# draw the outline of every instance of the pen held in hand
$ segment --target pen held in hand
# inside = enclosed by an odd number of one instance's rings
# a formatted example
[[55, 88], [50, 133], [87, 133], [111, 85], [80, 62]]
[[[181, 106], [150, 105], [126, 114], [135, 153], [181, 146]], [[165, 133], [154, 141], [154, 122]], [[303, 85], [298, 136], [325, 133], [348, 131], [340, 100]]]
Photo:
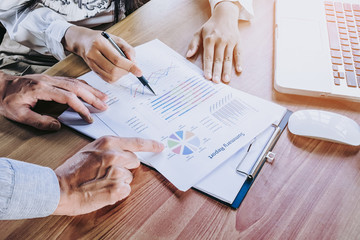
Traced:
[[[104, 32], [101, 33], [103, 37], [105, 37], [112, 45], [121, 55], [127, 59], [128, 59], [125, 54], [121, 49], [113, 40], [110, 36], [109, 34], [104, 31]], [[148, 81], [143, 77], [145, 76], [140, 76], [142, 77], [137, 77], [142, 84], [146, 87], [155, 95], [157, 95], [156, 94], [149, 85]]]

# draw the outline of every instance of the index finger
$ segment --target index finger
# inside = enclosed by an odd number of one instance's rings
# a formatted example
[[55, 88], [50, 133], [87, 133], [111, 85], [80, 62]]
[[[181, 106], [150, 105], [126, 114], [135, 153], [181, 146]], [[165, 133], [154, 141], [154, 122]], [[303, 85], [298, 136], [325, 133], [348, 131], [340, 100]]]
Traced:
[[104, 137], [97, 140], [100, 146], [101, 147], [105, 149], [111, 149], [116, 150], [116, 149], [134, 152], [160, 152], [164, 149], [164, 145], [161, 143], [154, 140], [145, 139], [141, 138], [123, 138], [117, 137], [113, 136], [115, 137]]
[[[101, 40], [103, 41], [102, 47], [99, 51], [105, 59], [106, 58], [112, 65], [113, 66], [109, 66], [103, 63], [108, 61], [101, 61], [99, 62], [99, 66], [103, 69], [109, 71], [109, 69], [113, 68], [114, 67], [119, 68], [132, 73], [136, 76], [140, 76], [142, 75], [142, 71], [141, 70], [135, 63], [136, 62], [131, 59], [135, 57], [128, 57], [130, 56], [128, 46], [124, 44], [119, 44], [118, 41], [114, 40], [119, 47], [125, 54], [125, 58], [110, 42], [105, 39]], [[103, 66], [100, 65], [103, 64]]]

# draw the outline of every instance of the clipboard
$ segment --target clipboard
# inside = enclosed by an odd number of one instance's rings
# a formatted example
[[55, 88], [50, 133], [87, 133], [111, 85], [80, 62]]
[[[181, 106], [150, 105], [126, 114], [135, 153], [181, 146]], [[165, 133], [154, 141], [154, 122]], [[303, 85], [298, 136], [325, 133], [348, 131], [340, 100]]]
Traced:
[[[234, 156], [224, 166], [221, 166], [220, 172], [210, 174], [193, 188], [235, 209], [239, 207], [266, 161], [271, 162], [275, 159], [275, 155], [272, 151], [277, 141], [286, 127], [289, 118], [292, 112], [286, 109], [284, 113], [278, 122], [273, 124], [262, 133], [253, 139], [250, 143], [240, 150], [238, 154]], [[230, 195], [227, 199], [221, 191], [221, 190], [230, 187], [234, 188], [235, 192], [233, 190], [233, 201]], [[225, 175], [226, 172], [226, 178], [231, 178], [231, 175], [235, 176], [235, 179], [233, 178], [229, 181], [221, 183], [220, 175]], [[211, 186], [216, 183], [220, 182], [218, 188], [220, 192], [217, 192], [216, 188]], [[239, 175], [238, 180], [236, 179], [236, 175]]]

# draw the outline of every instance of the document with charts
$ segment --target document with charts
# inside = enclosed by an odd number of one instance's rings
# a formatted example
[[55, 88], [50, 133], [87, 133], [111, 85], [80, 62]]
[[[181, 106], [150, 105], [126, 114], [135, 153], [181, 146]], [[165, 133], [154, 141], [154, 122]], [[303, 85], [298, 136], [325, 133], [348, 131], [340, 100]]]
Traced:
[[104, 112], [97, 112], [92, 108], [94, 124], [87, 124], [74, 112], [70, 109], [63, 113], [59, 118], [63, 123], [93, 138], [98, 138], [105, 135], [112, 135], [124, 137], [138, 137], [154, 139], [163, 143], [166, 147], [162, 153], [137, 153], [143, 162], [155, 168], [179, 189], [185, 191], [196, 184], [272, 124], [277, 119], [272, 113], [282, 107], [232, 88], [224, 84], [215, 84], [205, 79], [200, 69], [158, 40], [153, 40], [136, 48], [137, 61], [150, 85], [158, 95], [155, 96], [139, 82], [137, 78], [130, 74], [119, 79], [116, 83], [110, 84], [99, 78], [94, 72], [90, 72], [80, 77], [94, 87], [108, 94], [108, 110]]

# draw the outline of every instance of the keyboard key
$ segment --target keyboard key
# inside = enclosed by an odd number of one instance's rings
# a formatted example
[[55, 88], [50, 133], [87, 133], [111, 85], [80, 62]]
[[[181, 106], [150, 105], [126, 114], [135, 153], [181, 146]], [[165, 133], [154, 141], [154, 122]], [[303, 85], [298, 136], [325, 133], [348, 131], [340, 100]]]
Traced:
[[339, 51], [331, 50], [331, 56], [335, 58], [341, 58], [341, 52]]
[[350, 17], [354, 16], [353, 15], [352, 12], [345, 12], [345, 16]]
[[327, 24], [328, 28], [328, 32], [330, 47], [333, 50], [340, 50], [340, 46], [338, 38], [338, 34], [337, 30], [336, 23], [328, 22]]
[[356, 16], [360, 16], [360, 12], [354, 12], [355, 17]]
[[354, 56], [360, 56], [360, 51], [358, 50], [353, 50], [353, 52], [352, 52]]
[[359, 76], [360, 76], [360, 69], [356, 69], [355, 72], [356, 70], [356, 75]]
[[333, 6], [333, 1], [324, 1], [325, 6]]
[[358, 44], [351, 44], [351, 48], [354, 50], [360, 50], [360, 45]]
[[335, 78], [339, 78], [339, 73], [335, 71], [333, 73], [333, 77]]
[[357, 34], [355, 33], [350, 32], [349, 35], [350, 38], [357, 38]]
[[358, 44], [359, 42], [357, 38], [350, 38], [350, 43], [353, 44]]
[[[340, 34], [347, 34], [347, 33], [346, 29], [339, 28], [338, 30]], [[359, 26], [358, 29], [360, 28]]]
[[356, 33], [356, 28], [354, 27], [349, 27], [348, 30], [350, 32]]
[[334, 10], [334, 6], [332, 5], [325, 5], [325, 9], [328, 10]]
[[355, 23], [353, 22], [347, 22], [347, 26], [350, 27], [355, 27]]
[[326, 15], [326, 16], [330, 16], [335, 17], [335, 12], [331, 10], [327, 10], [325, 11]]
[[336, 85], [340, 85], [340, 81], [339, 78], [334, 77], [334, 84]]
[[346, 19], [346, 21], [350, 22], [354, 22], [355, 19], [351, 16], [353, 15], [349, 16], [347, 16]]
[[338, 66], [336, 65], [332, 65], [333, 71], [338, 71]]
[[[344, 58], [343, 61], [345, 65], [344, 64], [345, 70], [353, 70], [352, 63], [353, 65], [353, 62], [351, 58]], [[350, 65], [352, 68], [349, 68]]]
[[351, 87], [357, 87], [356, 84], [356, 78], [354, 72], [348, 71], [346, 71], [346, 81], [348, 86]]
[[335, 15], [338, 17], [343, 18], [345, 18], [345, 14], [343, 12], [339, 12], [335, 11]]
[[342, 52], [343, 57], [346, 58], [352, 58], [352, 54], [349, 52]]
[[348, 40], [348, 35], [346, 34], [340, 34], [340, 39], [344, 40]]
[[356, 56], [353, 57], [354, 62], [359, 63], [360, 63], [360, 57]]
[[340, 44], [343, 46], [350, 46], [350, 44], [348, 40], [346, 40], [340, 39]]
[[348, 46], [341, 46], [342, 50], [342, 51], [349, 52], [350, 52], [350, 47]]
[[346, 24], [342, 23], [338, 23], [338, 27], [344, 29], [346, 29]]
[[326, 18], [327, 22], [334, 22], [335, 24], [336, 20], [335, 16], [326, 15]]
[[353, 72], [354, 70], [354, 69], [353, 65], [344, 65], [345, 70], [346, 72], [349, 71]]
[[345, 18], [341, 18], [339, 16], [337, 19], [338, 23], [346, 24], [345, 23]]
[[[336, 58], [332, 58], [331, 60], [333, 64], [338, 65], [342, 65], [343, 64], [341, 59]], [[359, 61], [360, 63], [360, 58]]]

